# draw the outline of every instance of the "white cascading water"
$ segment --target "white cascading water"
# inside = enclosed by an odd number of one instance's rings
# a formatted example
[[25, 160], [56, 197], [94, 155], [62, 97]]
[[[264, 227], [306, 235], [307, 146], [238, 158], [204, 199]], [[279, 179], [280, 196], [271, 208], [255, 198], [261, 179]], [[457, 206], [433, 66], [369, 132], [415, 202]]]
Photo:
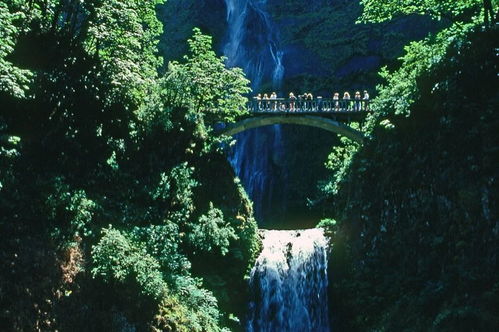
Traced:
[[[311, 229], [296, 231], [263, 231], [263, 250], [251, 272], [250, 281], [251, 299], [246, 327], [248, 332], [325, 332], [329, 330], [327, 291], [327, 241], [321, 229]], [[227, 11], [228, 35], [223, 51], [228, 60], [228, 66], [240, 66], [252, 82], [253, 93], [258, 93], [262, 82], [272, 82], [273, 89], [279, 92], [284, 74], [283, 58], [285, 53], [279, 48], [279, 33], [266, 11], [267, 0], [225, 0]], [[281, 129], [279, 125], [242, 132], [235, 137], [237, 142], [229, 159], [254, 204], [256, 217], [261, 219], [262, 211], [275, 207], [273, 196], [280, 196], [273, 191], [282, 185], [275, 182], [276, 173], [280, 171], [279, 162], [283, 149]]]
[[263, 231], [263, 250], [258, 258], [250, 276], [250, 285], [252, 294], [247, 325], [247, 332], [285, 332], [289, 331], [312, 332], [323, 332], [330, 331], [328, 316], [327, 283], [327, 241], [321, 228], [304, 230], [288, 231], [279, 231], [273, 230]]
[[[256, 94], [262, 82], [272, 82], [273, 89], [279, 92], [284, 74], [283, 58], [284, 53], [279, 47], [279, 32], [266, 11], [267, 0], [225, 0], [227, 12], [228, 33], [223, 51], [229, 66], [237, 66], [242, 68], [251, 82], [252, 88]], [[229, 159], [237, 175], [241, 180], [249, 196], [254, 202], [255, 215], [259, 219], [263, 219], [263, 212], [271, 206], [275, 188], [283, 186], [277, 184], [272, 174], [276, 172], [283, 149], [281, 128], [278, 124], [268, 127], [255, 129], [236, 135], [237, 142]]]

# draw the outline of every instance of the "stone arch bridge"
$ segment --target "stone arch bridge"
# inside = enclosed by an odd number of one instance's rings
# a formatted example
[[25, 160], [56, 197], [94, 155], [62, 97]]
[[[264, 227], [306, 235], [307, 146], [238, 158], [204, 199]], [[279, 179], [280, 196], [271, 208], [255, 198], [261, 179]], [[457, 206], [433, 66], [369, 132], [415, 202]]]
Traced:
[[278, 98], [279, 99], [255, 100], [248, 105], [249, 116], [225, 127], [222, 133], [226, 135], [231, 136], [246, 130], [269, 125], [280, 124], [291, 124], [311, 126], [332, 132], [349, 138], [361, 144], [364, 139], [363, 133], [348, 126], [348, 123], [361, 121], [371, 112], [369, 106], [368, 100], [338, 100], [328, 99], [302, 100], [294, 100]]

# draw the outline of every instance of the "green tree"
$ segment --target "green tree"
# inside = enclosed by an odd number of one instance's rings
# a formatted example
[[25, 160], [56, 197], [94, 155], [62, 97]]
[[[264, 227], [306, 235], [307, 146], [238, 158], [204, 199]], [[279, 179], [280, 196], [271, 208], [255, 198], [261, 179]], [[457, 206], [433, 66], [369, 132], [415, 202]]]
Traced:
[[172, 105], [186, 107], [196, 114], [206, 118], [207, 123], [219, 121], [233, 121], [236, 117], [245, 113], [247, 99], [243, 96], [250, 92], [249, 82], [240, 68], [225, 68], [225, 57], [217, 57], [212, 48], [212, 38], [201, 33], [199, 29], [195, 27], [193, 37], [188, 41], [190, 52], [184, 59], [184, 63], [173, 62], [169, 63], [164, 83], [165, 88], [168, 92], [168, 100]]
[[193, 247], [206, 252], [216, 252], [223, 255], [227, 254], [231, 240], [237, 240], [238, 238], [232, 226], [224, 220], [222, 211], [214, 207], [212, 203], [210, 202], [209, 210], [207, 214], [200, 217], [197, 223], [193, 224], [191, 232], [189, 232], [189, 242]]
[[2, 2], [0, 4], [0, 92], [5, 92], [15, 97], [20, 98], [25, 97], [25, 93], [29, 86], [32, 75], [31, 71], [17, 67], [10, 61], [6, 58], [11, 54], [14, 49], [19, 31], [19, 30], [15, 23], [23, 18], [23, 14], [19, 12], [10, 12], [6, 3]]
[[103, 236], [98, 243], [92, 250], [93, 267], [91, 272], [94, 277], [99, 277], [108, 282], [115, 281], [123, 283], [131, 279], [139, 285], [142, 293], [145, 295], [160, 299], [164, 297], [168, 290], [167, 285], [164, 281], [159, 264], [155, 258], [148, 254], [146, 250], [142, 246], [131, 241], [128, 237], [118, 230], [111, 227], [102, 230]]
[[[3, 308], [16, 308], [8, 316], [0, 314], [0, 323], [20, 331], [36, 328], [71, 330], [85, 322], [90, 330], [102, 330], [114, 325], [117, 316], [124, 325], [143, 330], [152, 325], [151, 318], [158, 313], [158, 329], [176, 328], [187, 331], [220, 331], [222, 317], [211, 283], [195, 278], [204, 272], [195, 267], [190, 240], [193, 232], [201, 239], [203, 230], [217, 232], [208, 239], [206, 257], [231, 266], [231, 270], [215, 273], [218, 279], [231, 280], [239, 286], [244, 285], [243, 276], [253, 256], [257, 238], [256, 225], [249, 210], [238, 208], [242, 203], [241, 195], [223, 196], [219, 201], [230, 223], [224, 221], [222, 210], [211, 209], [206, 216], [199, 216], [208, 203], [200, 169], [211, 163], [228, 168], [225, 157], [203, 148], [203, 143], [212, 139], [203, 123], [233, 118], [243, 112], [248, 83], [240, 69], [228, 69], [211, 48], [211, 39], [197, 31], [191, 42], [192, 51], [183, 64], [173, 64], [171, 72], [162, 78], [158, 73], [162, 60], [157, 53], [157, 38], [163, 27], [156, 18], [155, 6], [163, 1], [115, 0], [7, 0], [0, 3], [0, 230], [7, 240], [0, 243], [0, 278]], [[238, 192], [228, 172], [217, 190]], [[170, 95], [185, 93], [188, 103], [172, 103]], [[61, 285], [59, 264], [65, 277], [72, 285]], [[43, 308], [34, 313], [32, 303], [43, 303]], [[179, 70], [182, 80], [173, 79], [173, 69]], [[28, 300], [22, 294], [25, 288], [33, 291]], [[84, 316], [67, 314], [83, 308]], [[103, 319], [86, 320], [86, 314]], [[238, 214], [247, 222], [236, 223]], [[227, 252], [230, 243], [231, 255], [219, 255]], [[78, 260], [70, 255], [77, 251]], [[81, 273], [88, 267], [91, 273]]]
[[111, 0], [103, 1], [101, 6], [95, 8], [95, 13], [88, 22], [90, 26], [88, 36], [85, 41], [85, 47], [88, 53], [97, 55], [102, 66], [102, 70], [110, 84], [111, 90], [111, 101], [130, 99], [134, 106], [141, 104], [148, 94], [150, 86], [155, 84], [158, 68], [162, 63], [161, 58], [157, 54], [158, 37], [162, 31], [162, 26], [156, 17], [155, 5], [164, 2], [160, 0], [147, 0], [143, 1], [133, 0]]
[[488, 18], [490, 14], [494, 20], [491, 0], [389, 0], [385, 1], [373, 0], [362, 0], [361, 3], [363, 6], [363, 13], [360, 20], [366, 22], [381, 22], [393, 19], [398, 16], [414, 14], [425, 15], [429, 15], [438, 19], [444, 18], [453, 21], [459, 21], [468, 20], [471, 16], [480, 14], [481, 11], [484, 10], [486, 23], [488, 23]]

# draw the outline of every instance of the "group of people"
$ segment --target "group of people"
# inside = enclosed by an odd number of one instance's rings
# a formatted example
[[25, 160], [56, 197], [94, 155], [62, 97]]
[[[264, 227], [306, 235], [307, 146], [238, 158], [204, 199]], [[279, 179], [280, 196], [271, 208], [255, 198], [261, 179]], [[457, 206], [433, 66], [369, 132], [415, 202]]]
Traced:
[[257, 103], [259, 110], [270, 110], [274, 111], [281, 110], [286, 110], [286, 106], [289, 105], [289, 111], [296, 111], [297, 109], [316, 110], [333, 110], [337, 111], [344, 110], [354, 110], [352, 111], [368, 110], [369, 94], [365, 89], [362, 95], [360, 91], [356, 91], [352, 100], [349, 92], [344, 92], [343, 96], [340, 100], [340, 94], [337, 92], [333, 92], [332, 103], [327, 103], [320, 95], [315, 99], [317, 103], [313, 103], [314, 99], [312, 93], [305, 93], [297, 96], [292, 92], [289, 93], [288, 101], [282, 102], [284, 98], [278, 98], [276, 92], [272, 92], [270, 96], [266, 93], [257, 95], [254, 98]]
[[[368, 107], [369, 95], [366, 89], [365, 91], [364, 89], [362, 97], [360, 91], [356, 91], [354, 96], [353, 111], [367, 110]], [[351, 102], [350, 104], [351, 98], [349, 92], [345, 91], [343, 95], [342, 100], [346, 103], [348, 108], [350, 108]], [[333, 95], [333, 100], [335, 104], [335, 109], [339, 109], [340, 105], [339, 99], [339, 94], [340, 93], [336, 92]]]

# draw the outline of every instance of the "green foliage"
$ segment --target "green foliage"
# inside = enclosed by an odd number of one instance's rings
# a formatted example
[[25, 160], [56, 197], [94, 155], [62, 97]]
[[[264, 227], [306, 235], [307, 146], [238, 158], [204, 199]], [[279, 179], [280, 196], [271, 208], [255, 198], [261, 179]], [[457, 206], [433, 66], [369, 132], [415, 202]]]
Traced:
[[489, 140], [493, 131], [497, 131], [497, 116], [493, 109], [497, 108], [496, 70], [493, 64], [493, 42], [498, 33], [479, 29], [481, 1], [365, 1], [361, 22], [382, 22], [402, 15], [425, 14], [451, 23], [447, 27], [421, 41], [409, 43], [397, 69], [384, 68], [380, 74], [386, 83], [377, 87], [378, 96], [371, 103], [375, 115], [368, 117], [363, 129], [371, 138], [360, 148], [336, 146], [326, 165], [333, 171], [333, 180], [324, 187], [331, 195], [336, 225], [324, 223], [335, 247], [331, 263], [335, 276], [331, 285], [331, 298], [340, 298], [353, 293], [360, 295], [343, 303], [333, 303], [332, 311], [337, 313], [337, 328], [341, 330], [364, 331], [418, 331], [493, 330], [498, 324], [496, 302], [489, 300], [497, 282], [495, 254], [499, 241], [490, 216], [497, 214], [497, 207], [484, 207], [492, 189], [484, 184], [498, 172], [481, 162], [490, 158]]
[[163, 2], [160, 0], [147, 0], [143, 1], [131, 0], [124, 1], [120, 0], [102, 1], [102, 5], [95, 9], [95, 13], [89, 23], [90, 27], [85, 44], [88, 53], [97, 55], [101, 62], [102, 70], [110, 84], [110, 102], [114, 102], [119, 98], [130, 98], [134, 105], [140, 105], [148, 94], [149, 86], [154, 85], [157, 74], [157, 69], [161, 64], [161, 60], [156, 53], [157, 38], [162, 30], [162, 24], [156, 19], [155, 5]]
[[154, 319], [154, 323], [151, 329], [156, 332], [166, 331], [170, 331], [187, 332], [193, 331], [193, 327], [191, 323], [190, 314], [189, 310], [178, 298], [174, 297], [167, 297], [160, 303], [158, 313]]
[[[442, 62], [450, 44], [461, 38], [477, 25], [477, 20], [466, 24], [456, 23], [432, 36], [428, 37], [421, 41], [412, 42], [404, 48], [406, 53], [401, 59], [401, 66], [394, 71], [390, 71], [385, 67], [381, 69], [380, 76], [387, 82], [377, 87], [378, 96], [371, 102], [371, 108], [376, 112], [368, 118], [362, 129], [367, 135], [371, 135], [376, 128], [382, 128], [387, 131], [395, 128], [394, 117], [409, 117], [412, 105], [420, 98], [418, 79], [422, 74], [431, 70]], [[332, 179], [321, 187], [327, 195], [336, 195], [344, 182], [351, 167], [352, 162], [360, 150], [360, 146], [342, 137], [340, 145], [334, 146], [325, 166], [332, 171]], [[388, 3], [386, 8], [378, 4], [377, 9], [383, 8], [388, 11], [394, 10]], [[364, 9], [364, 16], [373, 15], [369, 13], [367, 3]], [[359, 171], [364, 172], [366, 168], [360, 166]], [[368, 161], [364, 159], [360, 161], [365, 165]]]
[[214, 207], [212, 203], [210, 202], [209, 210], [207, 214], [200, 217], [198, 222], [192, 226], [192, 230], [189, 234], [189, 241], [193, 247], [205, 252], [218, 252], [222, 255], [226, 255], [229, 250], [230, 241], [239, 239], [236, 235], [235, 230], [224, 219], [222, 211]]
[[0, 4], [0, 92], [5, 92], [17, 98], [21, 98], [25, 97], [26, 90], [28, 90], [28, 85], [32, 76], [31, 71], [17, 67], [10, 61], [6, 58], [13, 52], [18, 32], [18, 28], [14, 23], [23, 17], [23, 14], [18, 12], [10, 12], [6, 3], [2, 2]]
[[102, 229], [102, 237], [98, 243], [92, 248], [92, 259], [94, 267], [91, 270], [93, 277], [99, 277], [108, 282], [115, 282], [124, 283], [131, 279], [139, 285], [142, 294], [158, 299], [161, 299], [166, 293], [168, 289], [167, 285], [164, 281], [160, 269], [160, 265], [157, 260], [146, 252], [145, 248], [133, 242], [121, 232], [111, 227]]
[[72, 190], [70, 186], [64, 182], [63, 178], [58, 177], [53, 180], [53, 191], [48, 196], [45, 203], [48, 218], [52, 219], [57, 226], [54, 228], [54, 235], [60, 235], [63, 247], [74, 245], [75, 239], [79, 239], [92, 235], [92, 228], [90, 224], [94, 216], [97, 205], [94, 201], [88, 198], [85, 190]]
[[180, 301], [178, 297], [169, 297], [160, 303], [158, 313], [155, 317], [152, 329], [154, 331], [202, 332], [205, 331], [228, 331], [218, 326], [215, 318], [219, 314], [213, 311], [216, 306], [216, 302], [211, 294], [201, 291], [193, 302], [186, 304], [185, 298]]
[[[163, 60], [158, 56], [157, 43], [163, 28], [156, 16], [156, 6], [163, 1], [12, 0], [0, 2], [0, 232], [9, 239], [0, 243], [0, 275], [2, 299], [0, 323], [18, 330], [47, 329], [74, 330], [88, 325], [88, 330], [107, 330], [120, 326], [142, 330], [150, 328], [154, 314], [165, 318], [171, 329], [194, 331], [220, 331], [226, 317], [210, 289], [215, 285], [197, 277], [211, 269], [201, 270], [191, 250], [196, 246], [203, 247], [203, 260], [232, 267], [212, 274], [238, 294], [238, 308], [230, 307], [231, 312], [243, 313], [245, 296], [244, 277], [257, 245], [256, 224], [249, 210], [240, 207], [248, 202], [237, 191], [230, 172], [223, 172], [209, 189], [203, 185], [209, 176], [198, 175], [213, 159], [214, 169], [229, 168], [226, 160], [215, 148], [217, 143], [204, 123], [231, 119], [243, 113], [248, 83], [240, 69], [226, 69], [223, 58], [217, 57], [211, 48], [211, 39], [197, 31], [190, 42], [191, 51], [183, 64], [174, 64], [186, 80], [179, 85], [172, 84], [171, 75], [161, 77], [158, 72]], [[207, 194], [212, 188], [220, 209], [213, 208], [205, 216], [200, 216], [208, 204]], [[176, 103], [170, 96], [185, 93], [188, 104]], [[195, 238], [204, 239], [203, 231], [214, 232], [205, 244], [194, 243]], [[219, 302], [227, 308], [231, 300], [225, 296]], [[28, 279], [37, 275], [36, 285]], [[31, 309], [43, 303], [36, 312]], [[91, 273], [83, 273], [88, 265]]]
[[395, 0], [381, 1], [377, 0], [362, 0], [361, 3], [363, 7], [363, 13], [360, 20], [364, 22], [370, 22], [377, 23], [393, 19], [398, 16], [415, 14], [424, 15], [429, 15], [438, 19], [444, 18], [454, 20], [459, 20], [460, 16], [464, 13], [468, 14], [470, 10], [475, 14], [479, 13], [483, 0]]
[[341, 184], [350, 168], [353, 158], [359, 150], [360, 146], [358, 143], [345, 137], [340, 137], [340, 144], [334, 146], [332, 152], [331, 152], [325, 165], [328, 170], [330, 170], [333, 175], [332, 179], [324, 185], [322, 189], [325, 193], [335, 195], [337, 194], [340, 188]]
[[156, 83], [149, 86], [145, 96], [138, 108], [134, 110], [135, 122], [130, 124], [130, 134], [135, 141], [138, 141], [156, 132], [165, 132], [170, 131], [174, 128], [174, 124], [172, 120], [172, 111], [166, 104], [166, 91], [161, 88], [160, 79], [158, 79]]
[[[366, 135], [372, 135], [375, 130], [391, 130], [395, 128], [394, 119], [401, 117], [409, 117], [411, 113], [411, 108], [420, 97], [418, 78], [425, 73], [430, 71], [436, 66], [441, 65], [449, 46], [457, 40], [461, 39], [475, 27], [478, 22], [472, 22], [466, 24], [456, 23], [432, 36], [428, 37], [421, 41], [411, 42], [405, 49], [405, 55], [400, 58], [402, 64], [396, 71], [389, 71], [386, 67], [381, 70], [380, 75], [387, 83], [377, 86], [378, 95], [371, 103], [371, 108], [375, 111], [373, 115], [368, 117], [362, 128]], [[329, 195], [337, 195], [343, 182], [345, 183], [353, 161], [361, 150], [359, 145], [345, 138], [341, 138], [341, 144], [334, 146], [325, 166], [332, 172], [332, 179], [321, 186], [322, 190]], [[359, 172], [365, 172], [368, 160], [363, 159], [359, 161], [364, 165], [358, 168]]]
[[157, 259], [162, 269], [167, 277], [173, 275], [188, 275], [191, 265], [187, 258], [183, 254], [182, 256], [180, 248], [182, 241], [178, 225], [166, 219], [161, 225], [152, 225], [144, 227], [134, 227], [132, 230], [130, 235], [134, 242], [138, 243], [142, 243], [147, 252]]
[[191, 310], [188, 317], [190, 328], [195, 331], [220, 331], [221, 329], [218, 325], [219, 312], [217, 308], [217, 301], [211, 292], [201, 288], [201, 284], [194, 279], [190, 278], [180, 278], [177, 282], [177, 288], [179, 293], [183, 298], [183, 303]]
[[329, 228], [329, 229], [333, 227], [337, 224], [337, 221], [335, 219], [329, 218], [325, 218], [327, 219], [322, 219], [316, 227], [321, 228]]
[[190, 54], [184, 57], [185, 63], [170, 62], [164, 83], [164, 87], [168, 92], [168, 103], [177, 106], [186, 107], [192, 111], [195, 116], [205, 117], [208, 123], [220, 121], [231, 121], [246, 112], [245, 104], [247, 100], [243, 95], [250, 92], [249, 82], [240, 68], [226, 68], [224, 62], [226, 58], [216, 56], [212, 48], [212, 40], [210, 36], [205, 35], [198, 29], [194, 29], [194, 36], [188, 41]]
[[[476, 24], [473, 22], [466, 24], [455, 24], [441, 31], [435, 36], [427, 38], [421, 41], [411, 43], [405, 48], [406, 54], [400, 59], [402, 63], [400, 68], [393, 72], [388, 71], [385, 67], [380, 73], [381, 77], [385, 79], [387, 83], [378, 87], [378, 97], [372, 102], [372, 107], [377, 113], [382, 115], [383, 122], [388, 114], [403, 116], [409, 116], [411, 105], [420, 98], [419, 88], [417, 82], [417, 78], [425, 72], [431, 71], [433, 67], [441, 63], [450, 44], [466, 35]], [[391, 126], [385, 126], [388, 130]]]
[[[387, 76], [389, 83], [382, 87], [375, 103], [380, 116], [370, 120], [371, 139], [356, 153], [342, 179], [344, 184], [333, 198], [337, 225], [330, 228], [333, 243], [342, 250], [333, 250], [332, 270], [337, 272], [331, 286], [331, 298], [340, 298], [353, 293], [360, 295], [341, 304], [333, 304], [333, 311], [339, 313], [338, 328], [346, 330], [420, 331], [493, 330], [498, 326], [498, 305], [492, 294], [497, 294], [497, 263], [496, 254], [499, 243], [497, 225], [492, 216], [497, 216], [497, 206], [487, 202], [498, 194], [489, 181], [497, 176], [497, 169], [490, 165], [498, 123], [496, 111], [498, 99], [494, 44], [498, 32], [472, 28], [474, 23], [460, 25], [456, 24], [427, 40], [411, 44], [400, 69]], [[406, 97], [410, 100], [404, 105], [395, 101]]]
[[168, 218], [180, 224], [185, 223], [189, 218], [194, 209], [193, 194], [193, 189], [199, 184], [196, 180], [192, 178], [194, 168], [188, 166], [187, 161], [173, 168], [167, 176], [164, 172], [160, 174], [160, 182], [156, 189], [152, 195], [152, 198], [163, 203], [168, 203]]

